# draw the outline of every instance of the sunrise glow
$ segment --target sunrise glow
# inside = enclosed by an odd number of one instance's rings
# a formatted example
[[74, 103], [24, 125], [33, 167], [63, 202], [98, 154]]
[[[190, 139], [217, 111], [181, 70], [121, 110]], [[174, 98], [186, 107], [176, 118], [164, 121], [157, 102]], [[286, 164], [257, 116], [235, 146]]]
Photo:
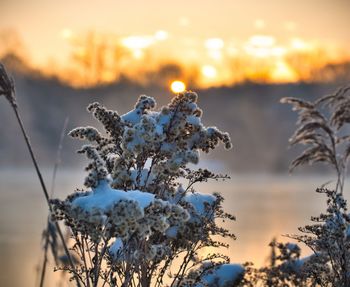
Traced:
[[167, 34], [169, 33], [163, 30], [159, 30], [154, 34], [154, 38], [159, 41], [163, 41], [167, 39], [168, 39], [169, 35]]
[[152, 37], [148, 36], [130, 36], [122, 39], [122, 43], [125, 47], [131, 49], [129, 50], [138, 51], [147, 48], [154, 43], [154, 39]]
[[[0, 221], [0, 286], [151, 287], [169, 286], [174, 287], [281, 286], [350, 286], [350, 232], [350, 222], [345, 201], [350, 199], [346, 168], [350, 154], [350, 0], [190, 0], [165, 1], [161, 0], [109, 0], [99, 1], [73, 0], [0, 0]], [[287, 177], [288, 171], [305, 164], [316, 165], [297, 169], [293, 177]], [[47, 191], [41, 176], [41, 171], [51, 185]], [[40, 172], [36, 160], [40, 160]]]
[[[14, 54], [27, 65], [45, 75], [55, 76], [65, 83], [78, 87], [116, 82], [125, 77], [141, 84], [148, 84], [156, 80], [159, 85], [168, 86], [170, 79], [178, 78], [197, 87], [208, 87], [224, 85], [232, 85], [246, 81], [269, 83], [285, 83], [303, 81], [312, 81], [316, 71], [322, 71], [333, 65], [341, 65], [331, 71], [321, 72], [329, 77], [337, 77], [337, 73], [343, 71], [350, 60], [350, 36], [343, 23], [349, 20], [344, 6], [332, 19], [324, 20], [324, 15], [307, 1], [304, 8], [292, 13], [294, 7], [298, 5], [291, 1], [279, 8], [271, 6], [268, 14], [264, 9], [269, 3], [252, 5], [243, 2], [238, 10], [233, 1], [220, 5], [207, 3], [183, 3], [188, 9], [175, 8], [170, 10], [161, 3], [153, 0], [142, 9], [136, 11], [132, 5], [122, 2], [119, 7], [114, 1], [102, 6], [96, 2], [87, 4], [94, 13], [77, 14], [79, 4], [64, 1], [60, 4], [44, 5], [35, 10], [29, 3], [41, 0], [32, 0], [24, 2], [13, 0], [3, 5], [4, 16], [0, 20], [0, 58]], [[209, 17], [204, 17], [196, 12], [199, 4], [212, 13]], [[328, 3], [327, 12], [336, 9], [335, 4]], [[313, 16], [312, 26], [308, 21], [311, 11]], [[38, 13], [37, 17], [26, 19], [34, 13]], [[17, 6], [23, 6], [27, 9], [13, 9]], [[58, 15], [66, 12], [64, 19]], [[41, 19], [38, 23], [32, 19]], [[276, 15], [287, 15], [281, 18]]]
[[71, 29], [66, 28], [62, 30], [61, 33], [62, 38], [66, 39], [70, 39], [72, 37], [73, 33]]
[[171, 83], [171, 87], [170, 87], [172, 92], [175, 93], [180, 93], [186, 90], [186, 86], [185, 85], [182, 81], [176, 80]]
[[202, 73], [205, 77], [210, 78], [215, 78], [217, 76], [217, 72], [216, 68], [210, 65], [204, 65], [201, 70]]

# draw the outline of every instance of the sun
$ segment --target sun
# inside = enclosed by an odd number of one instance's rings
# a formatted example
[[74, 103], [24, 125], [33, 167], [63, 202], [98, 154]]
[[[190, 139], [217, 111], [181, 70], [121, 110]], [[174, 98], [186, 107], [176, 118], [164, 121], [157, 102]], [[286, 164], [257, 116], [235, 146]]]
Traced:
[[185, 91], [186, 87], [185, 83], [184, 83], [181, 81], [177, 80], [172, 82], [170, 87], [171, 87], [172, 92], [176, 93], [180, 93], [184, 91]]

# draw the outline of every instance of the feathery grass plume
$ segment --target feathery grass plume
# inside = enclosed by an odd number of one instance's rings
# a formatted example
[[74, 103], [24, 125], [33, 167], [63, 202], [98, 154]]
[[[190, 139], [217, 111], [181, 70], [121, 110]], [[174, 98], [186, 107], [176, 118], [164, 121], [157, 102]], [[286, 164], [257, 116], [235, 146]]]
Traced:
[[[30, 142], [29, 137], [24, 127], [23, 122], [20, 115], [16, 98], [14, 81], [9, 75], [6, 70], [4, 65], [0, 62], [0, 96], [5, 96], [12, 108], [14, 112], [19, 125], [26, 144], [34, 166], [42, 189], [51, 214], [52, 208], [50, 202], [49, 195], [40, 170], [32, 148]], [[66, 244], [61, 230], [59, 224], [56, 222], [54, 223], [63, 246], [69, 262], [72, 268], [74, 267], [68, 248]], [[79, 287], [81, 285], [76, 276], [73, 277]]]
[[16, 105], [15, 93], [14, 82], [9, 76], [6, 70], [4, 65], [1, 62], [0, 64], [0, 96], [5, 96], [6, 98], [12, 106], [16, 106], [17, 104]]
[[120, 116], [116, 111], [110, 110], [98, 103], [94, 103], [88, 106], [88, 111], [104, 126], [104, 133], [92, 127], [78, 127], [69, 133], [71, 137], [89, 142], [78, 152], [86, 155], [90, 162], [86, 168], [88, 174], [85, 180], [86, 191], [72, 194], [65, 200], [52, 200], [55, 212], [52, 219], [61, 220], [71, 229], [74, 242], [73, 248], [80, 261], [74, 270], [78, 275], [83, 286], [93, 286], [147, 287], [214, 286], [212, 282], [217, 282], [218, 286], [235, 286], [241, 279], [245, 269], [239, 265], [229, 264], [229, 258], [218, 251], [201, 257], [201, 250], [208, 248], [225, 248], [229, 246], [219, 240], [226, 238], [236, 239], [234, 235], [220, 225], [225, 220], [235, 220], [234, 216], [225, 212], [222, 207], [223, 197], [217, 193], [211, 195], [199, 193], [195, 189], [195, 183], [229, 178], [223, 175], [216, 175], [205, 169], [194, 170], [188, 166], [189, 163], [196, 164], [199, 160], [199, 151], [208, 152], [213, 149], [221, 142], [227, 148], [231, 148], [231, 142], [228, 134], [215, 127], [205, 127], [201, 121], [201, 111], [197, 105], [197, 95], [191, 91], [178, 94], [167, 106], [155, 110], [156, 103], [153, 98], [142, 95], [130, 112]]
[[341, 88], [331, 95], [327, 95], [313, 102], [306, 101], [302, 99], [292, 98], [283, 98], [280, 103], [287, 103], [293, 105], [293, 110], [298, 112], [297, 129], [290, 139], [290, 145], [300, 144], [308, 146], [301, 155], [292, 161], [290, 168], [292, 170], [298, 166], [306, 164], [313, 164], [316, 162], [324, 162], [333, 166], [337, 174], [337, 180], [336, 191], [342, 193], [343, 191], [344, 181], [346, 173], [348, 160], [350, 155], [350, 135], [345, 127], [350, 121], [350, 86]]
[[312, 224], [299, 228], [301, 235], [286, 235], [309, 247], [313, 254], [304, 258], [300, 258], [300, 248], [296, 246], [292, 248], [297, 251], [293, 257], [287, 251], [286, 246], [278, 245], [280, 252], [283, 256], [278, 259], [282, 259], [281, 264], [268, 267], [258, 270], [252, 268], [250, 273], [252, 278], [251, 282], [264, 282], [268, 286], [333, 286], [337, 287], [350, 286], [350, 219], [347, 208], [347, 203], [343, 196], [344, 182], [350, 149], [350, 136], [345, 128], [346, 124], [350, 123], [350, 86], [341, 88], [331, 95], [327, 95], [313, 102], [292, 98], [282, 98], [281, 103], [293, 104], [293, 110], [298, 111], [299, 115], [297, 123], [298, 127], [290, 141], [291, 145], [302, 144], [309, 146], [301, 155], [292, 162], [291, 169], [307, 163], [324, 162], [334, 168], [337, 173], [337, 182], [335, 190], [327, 189], [323, 186], [315, 191], [327, 195], [327, 207], [326, 211], [317, 216], [311, 218]]
[[335, 190], [331, 190], [324, 188], [327, 183], [315, 191], [327, 195], [327, 210], [318, 216], [311, 217], [312, 223], [298, 229], [303, 234], [285, 236], [306, 245], [313, 253], [306, 257], [301, 257], [301, 249], [297, 244], [289, 243], [279, 243], [274, 240], [270, 243], [271, 249], [270, 265], [258, 268], [249, 263], [245, 264], [245, 275], [239, 286], [245, 287], [266, 286], [280, 287], [291, 286], [301, 287], [310, 286], [339, 287], [350, 286], [350, 218], [347, 207], [347, 203], [343, 196], [344, 181], [348, 157], [348, 150], [350, 150], [350, 136], [345, 128], [346, 124], [350, 122], [350, 87], [345, 87], [340, 89], [333, 94], [325, 96], [313, 102], [295, 98], [283, 98], [280, 102], [291, 104], [294, 111], [298, 112], [297, 128], [290, 140], [290, 145], [302, 144], [308, 146], [304, 152], [291, 163], [291, 171], [299, 165], [323, 162], [334, 168], [337, 173], [337, 184]]

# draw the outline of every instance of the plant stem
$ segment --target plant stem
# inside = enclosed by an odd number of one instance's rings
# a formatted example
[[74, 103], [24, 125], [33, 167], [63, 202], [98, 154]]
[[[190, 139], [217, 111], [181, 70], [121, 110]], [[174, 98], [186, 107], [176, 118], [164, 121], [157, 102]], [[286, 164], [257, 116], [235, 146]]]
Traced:
[[[19, 113], [17, 105], [11, 103], [11, 105], [13, 109], [23, 135], [30, 154], [33, 163], [38, 177], [46, 200], [49, 208], [50, 213], [52, 212], [52, 208], [51, 206], [49, 197], [46, 186], [44, 182], [43, 178], [38, 165], [33, 151], [30, 143], [29, 138], [26, 132], [22, 121]], [[74, 268], [74, 264], [71, 257], [64, 239], [64, 237], [59, 225], [56, 221], [55, 226], [59, 235], [61, 241], [66, 254], [70, 265], [73, 270]], [[79, 287], [81, 286], [79, 280], [76, 275], [75, 273], [74, 277], [76, 281], [77, 286]]]
[[[64, 137], [68, 123], [68, 116], [65, 120], [62, 130], [57, 150], [57, 154], [53, 172], [53, 174], [51, 186], [51, 190], [50, 197], [52, 198], [54, 190], [57, 171], [60, 160], [60, 156]], [[49, 230], [50, 224], [50, 220], [48, 217], [47, 222], [47, 224], [45, 236], [44, 253], [44, 257], [40, 281], [40, 287], [43, 287], [44, 285], [45, 276], [47, 263], [47, 255], [49, 243], [50, 234]]]
[[44, 286], [44, 282], [46, 270], [47, 262], [47, 253], [49, 241], [48, 239], [49, 237], [49, 224], [48, 222], [47, 227], [45, 240], [44, 251], [44, 258], [41, 275], [40, 278], [40, 285], [38, 286], [42, 287]]
[[34, 154], [30, 143], [29, 138], [26, 132], [22, 121], [17, 107], [13, 106], [12, 106], [15, 113], [16, 117], [21, 129], [23, 135], [27, 146], [33, 163], [38, 177], [42, 188], [43, 189], [44, 195], [50, 210], [51, 212], [51, 206], [49, 200], [49, 196], [41, 173], [39, 168]]

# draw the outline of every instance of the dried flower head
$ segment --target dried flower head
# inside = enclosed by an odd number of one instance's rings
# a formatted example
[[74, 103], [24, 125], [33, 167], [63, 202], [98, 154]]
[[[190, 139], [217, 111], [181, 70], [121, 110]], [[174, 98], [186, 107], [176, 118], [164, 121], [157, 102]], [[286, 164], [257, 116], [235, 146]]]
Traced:
[[4, 65], [1, 62], [0, 64], [0, 96], [5, 96], [5, 98], [9, 101], [12, 106], [16, 106], [16, 102], [14, 90], [14, 83], [13, 81], [6, 70]]
[[[163, 277], [177, 286], [185, 282], [190, 270], [204, 260], [213, 262], [205, 271], [215, 268], [220, 263], [228, 263], [227, 258], [218, 253], [202, 259], [198, 256], [200, 249], [208, 247], [228, 247], [217, 240], [217, 236], [236, 238], [229, 231], [218, 225], [218, 220], [234, 220], [234, 217], [224, 212], [222, 206], [223, 199], [219, 194], [207, 195], [194, 191], [194, 183], [227, 177], [215, 175], [207, 170], [191, 170], [187, 164], [198, 164], [201, 151], [208, 152], [222, 142], [226, 148], [231, 148], [230, 136], [215, 127], [205, 127], [201, 121], [202, 112], [197, 105], [197, 94], [190, 92], [179, 93], [167, 106], [157, 111], [155, 99], [144, 95], [140, 96], [133, 110], [121, 116], [98, 103], [89, 104], [88, 110], [104, 127], [104, 134], [92, 127], [78, 127], [69, 133], [70, 137], [88, 141], [79, 152], [85, 154], [90, 162], [86, 169], [89, 173], [85, 180], [85, 186], [92, 190], [75, 193], [63, 201], [57, 200], [52, 201], [54, 208], [52, 219], [63, 220], [71, 229], [76, 243], [74, 249], [82, 259], [83, 268], [77, 272], [88, 287], [90, 279], [97, 286], [96, 282], [101, 277], [111, 286], [135, 286], [143, 281], [142, 286], [150, 286], [151, 282], [162, 287]], [[169, 275], [169, 271], [175, 268], [172, 262], [181, 255], [185, 263], [180, 266], [175, 276]], [[84, 256], [93, 249], [95, 258], [92, 267], [84, 263]], [[184, 188], [180, 183], [182, 177], [190, 183]], [[102, 266], [107, 266], [107, 270], [101, 271]], [[201, 275], [195, 281], [201, 283]], [[110, 274], [108, 278], [103, 274]]]

